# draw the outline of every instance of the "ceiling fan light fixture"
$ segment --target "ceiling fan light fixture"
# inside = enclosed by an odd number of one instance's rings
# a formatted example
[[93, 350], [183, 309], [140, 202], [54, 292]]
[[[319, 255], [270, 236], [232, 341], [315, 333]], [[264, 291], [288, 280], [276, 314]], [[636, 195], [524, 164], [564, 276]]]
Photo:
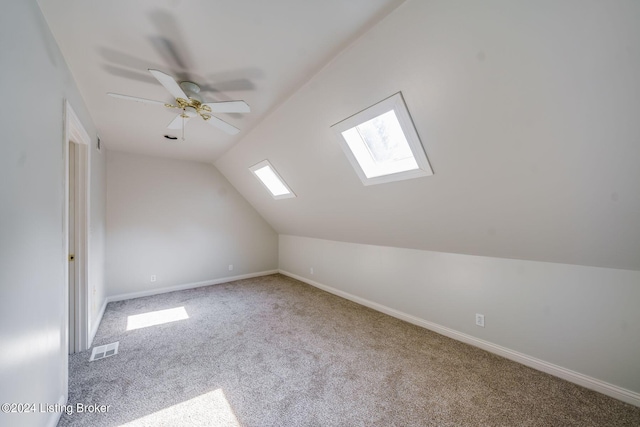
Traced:
[[180, 85], [180, 86], [187, 95], [198, 94], [200, 91], [200, 87], [196, 83], [188, 81], [184, 81], [178, 84]]
[[178, 83], [174, 78], [167, 74], [155, 69], [148, 70], [169, 93], [175, 97], [175, 105], [173, 104], [136, 97], [111, 93], [108, 94], [113, 97], [151, 104], [158, 104], [170, 109], [182, 110], [171, 122], [168, 126], [169, 129], [182, 129], [182, 138], [184, 141], [184, 128], [187, 120], [198, 116], [211, 125], [231, 135], [237, 134], [239, 129], [223, 120], [212, 115], [212, 113], [249, 113], [250, 109], [247, 103], [243, 101], [203, 102], [202, 98], [198, 95], [200, 88], [196, 83], [188, 81]]

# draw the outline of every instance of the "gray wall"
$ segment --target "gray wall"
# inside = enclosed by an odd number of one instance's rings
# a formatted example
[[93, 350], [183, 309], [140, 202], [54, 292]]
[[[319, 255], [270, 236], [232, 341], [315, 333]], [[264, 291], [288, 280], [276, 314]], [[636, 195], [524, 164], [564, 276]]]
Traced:
[[[107, 279], [109, 296], [127, 294], [277, 269], [278, 236], [264, 220], [211, 164], [188, 161], [175, 160], [109, 151], [107, 165]], [[157, 282], [150, 282], [151, 275], [156, 275]], [[228, 264], [234, 265], [233, 271], [229, 271]]]
[[[514, 260], [339, 242], [295, 236], [280, 235], [280, 269], [416, 317], [478, 338], [638, 393], [640, 389], [640, 309], [640, 272], [531, 261]], [[475, 327], [475, 313], [485, 314], [486, 328]]]
[[[96, 304], [92, 308], [93, 322], [104, 298], [105, 186], [105, 158], [95, 152], [96, 131], [75, 83], [35, 1], [16, 1], [7, 6], [0, 16], [0, 93], [4, 94], [0, 107], [0, 121], [3, 131], [0, 152], [0, 402], [15, 402], [58, 403], [66, 394], [66, 367], [67, 363], [65, 282], [64, 269], [66, 258], [63, 248], [64, 171], [63, 152], [63, 100], [68, 99], [92, 139], [91, 155], [90, 248], [89, 288], [95, 291]], [[37, 413], [33, 414], [0, 414], [0, 425], [40, 426], [52, 421], [55, 414]]]

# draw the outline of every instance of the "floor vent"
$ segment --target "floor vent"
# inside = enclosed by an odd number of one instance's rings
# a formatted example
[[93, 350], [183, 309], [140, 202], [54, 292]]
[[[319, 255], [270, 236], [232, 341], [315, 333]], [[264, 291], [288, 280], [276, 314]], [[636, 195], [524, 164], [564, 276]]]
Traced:
[[89, 361], [94, 361], [108, 357], [117, 354], [119, 346], [119, 341], [117, 342], [108, 344], [94, 347]]

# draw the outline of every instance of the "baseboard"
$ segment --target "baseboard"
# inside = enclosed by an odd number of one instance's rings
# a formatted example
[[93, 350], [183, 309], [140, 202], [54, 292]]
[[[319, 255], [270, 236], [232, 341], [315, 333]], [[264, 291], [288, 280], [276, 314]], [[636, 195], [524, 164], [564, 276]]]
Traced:
[[538, 370], [593, 390], [630, 404], [640, 407], [640, 394], [577, 372], [516, 351], [501, 346], [414, 316], [402, 312], [377, 303], [283, 270], [279, 270], [280, 273], [336, 295], [394, 317], [425, 328], [451, 338], [474, 346]]
[[277, 274], [279, 270], [269, 270], [260, 272], [228, 277], [221, 278], [203, 281], [153, 289], [142, 291], [116, 295], [107, 297], [105, 301], [105, 304], [112, 302], [142, 297], [177, 291], [201, 287], [219, 284], [239, 280], [275, 274]]
[[[48, 421], [46, 425], [48, 427], [55, 427], [57, 426], [62, 415], [63, 411], [53, 411], [55, 412], [50, 412], [49, 415]], [[67, 397], [65, 395], [61, 395], [57, 403], [57, 407], [59, 408], [66, 405], [67, 401]]]
[[99, 326], [101, 322], [108, 302], [106, 298], [102, 305], [97, 317], [94, 320], [92, 324], [92, 329], [90, 332], [89, 340], [87, 348], [91, 348], [94, 339], [97, 332]]

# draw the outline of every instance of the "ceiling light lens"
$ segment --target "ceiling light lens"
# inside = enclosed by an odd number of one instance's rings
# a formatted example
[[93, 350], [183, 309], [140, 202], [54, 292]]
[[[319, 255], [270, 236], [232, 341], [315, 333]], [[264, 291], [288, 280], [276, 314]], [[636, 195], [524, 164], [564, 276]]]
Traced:
[[290, 192], [279, 179], [273, 171], [268, 165], [258, 169], [254, 172], [263, 183], [264, 183], [274, 196], [279, 196], [291, 193]]

